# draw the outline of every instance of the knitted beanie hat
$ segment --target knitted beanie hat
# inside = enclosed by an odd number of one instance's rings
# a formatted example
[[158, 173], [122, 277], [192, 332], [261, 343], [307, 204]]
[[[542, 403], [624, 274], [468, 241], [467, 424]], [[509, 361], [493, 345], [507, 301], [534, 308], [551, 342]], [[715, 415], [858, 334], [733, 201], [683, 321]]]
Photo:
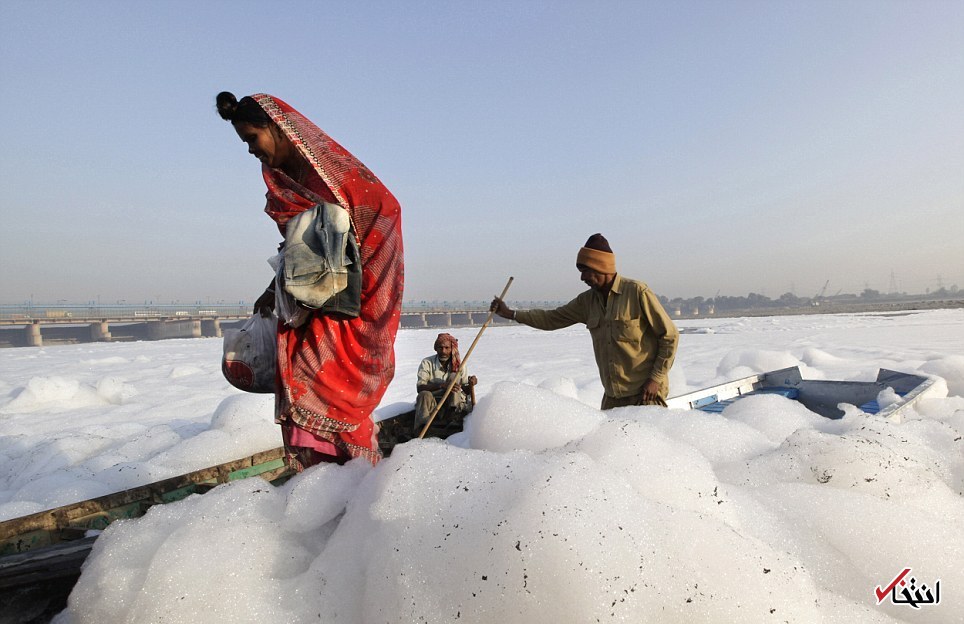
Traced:
[[586, 243], [579, 251], [577, 255], [576, 264], [584, 266], [599, 273], [610, 274], [616, 273], [615, 256], [606, 238], [601, 233], [596, 233], [589, 237]]

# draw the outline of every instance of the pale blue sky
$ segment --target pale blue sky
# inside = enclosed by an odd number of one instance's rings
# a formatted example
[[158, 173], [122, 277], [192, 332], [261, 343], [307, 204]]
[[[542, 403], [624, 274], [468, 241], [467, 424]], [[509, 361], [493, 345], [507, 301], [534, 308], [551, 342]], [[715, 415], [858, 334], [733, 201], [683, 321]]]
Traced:
[[510, 299], [566, 299], [583, 289], [573, 265], [577, 248], [595, 231], [609, 237], [621, 273], [644, 281], [665, 296], [816, 294], [829, 279], [828, 293], [889, 289], [892, 270], [901, 290], [919, 292], [964, 280], [964, 2], [943, 2], [312, 2], [7, 2], [0, 4], [0, 90], [7, 113], [0, 118], [0, 302], [118, 300], [254, 300], [271, 276], [266, 263], [280, 237], [264, 213], [260, 166], [212, 107], [217, 91], [273, 93], [295, 106], [367, 164], [398, 197], [403, 207], [407, 301], [487, 299], [515, 275]]

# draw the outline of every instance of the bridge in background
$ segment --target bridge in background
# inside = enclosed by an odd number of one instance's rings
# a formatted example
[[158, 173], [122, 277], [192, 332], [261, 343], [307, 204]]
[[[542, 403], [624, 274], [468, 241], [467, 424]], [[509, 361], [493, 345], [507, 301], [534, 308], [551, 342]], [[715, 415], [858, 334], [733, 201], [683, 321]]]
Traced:
[[[108, 342], [181, 338], [221, 337], [223, 330], [237, 328], [251, 315], [251, 307], [247, 305], [155, 305], [136, 306], [118, 304], [105, 306], [81, 305], [0, 305], [0, 347], [31, 346], [93, 342]], [[484, 323], [489, 311], [480, 307], [470, 309], [432, 308], [424, 307], [413, 310], [403, 310], [400, 324], [401, 328], [438, 328], [476, 326]], [[510, 321], [494, 316], [493, 323], [505, 324]]]
[[148, 340], [175, 338], [220, 337], [224, 326], [239, 324], [250, 315], [249, 311], [238, 306], [167, 307], [163, 306], [6, 306], [0, 306], [0, 347], [19, 346], [42, 346], [46, 344]]

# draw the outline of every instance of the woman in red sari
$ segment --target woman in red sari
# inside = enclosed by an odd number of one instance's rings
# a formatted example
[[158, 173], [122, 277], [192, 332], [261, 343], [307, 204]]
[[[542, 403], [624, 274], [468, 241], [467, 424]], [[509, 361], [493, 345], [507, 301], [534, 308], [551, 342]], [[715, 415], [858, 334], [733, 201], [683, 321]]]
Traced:
[[[348, 210], [360, 249], [361, 263], [360, 311], [357, 316], [313, 310], [307, 321], [294, 328], [279, 319], [278, 336], [278, 382], [276, 390], [275, 419], [281, 425], [288, 464], [299, 471], [313, 464], [363, 457], [376, 464], [380, 456], [372, 415], [394, 374], [394, 341], [399, 323], [403, 288], [402, 232], [399, 204], [392, 194], [361, 162], [285, 102], [263, 93], [238, 99], [224, 91], [216, 97], [219, 115], [231, 122], [250, 153], [262, 161], [262, 173], [268, 189], [266, 211], [284, 235], [288, 220], [323, 201]], [[275, 294], [271, 285], [255, 304], [255, 310], [266, 314], [274, 308]]]

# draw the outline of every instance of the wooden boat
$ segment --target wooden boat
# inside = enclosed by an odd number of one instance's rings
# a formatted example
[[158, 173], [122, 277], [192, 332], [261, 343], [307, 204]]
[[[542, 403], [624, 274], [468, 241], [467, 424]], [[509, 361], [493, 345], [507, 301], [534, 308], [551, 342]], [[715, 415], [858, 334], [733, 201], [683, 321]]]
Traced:
[[[282, 446], [247, 457], [112, 494], [0, 522], [0, 592], [52, 582], [73, 584], [99, 533], [115, 520], [141, 517], [152, 506], [181, 500], [193, 494], [203, 494], [220, 484], [256, 476], [278, 486], [293, 475], [284, 462]], [[414, 412], [407, 412], [380, 422], [380, 444], [383, 454], [389, 455], [395, 445], [413, 439]], [[439, 418], [426, 436], [445, 438], [461, 429], [461, 419]]]
[[[415, 426], [415, 409], [379, 421], [379, 445], [384, 456], [389, 456], [395, 445], [409, 441], [418, 437], [421, 428]], [[463, 385], [462, 389], [468, 399], [468, 406], [464, 412], [456, 411], [450, 408], [442, 409], [435, 418], [424, 436], [445, 439], [454, 434], [462, 431], [464, 417], [473, 410], [477, 400], [475, 390], [476, 381], [472, 377], [469, 383]]]
[[[746, 377], [668, 399], [667, 406], [671, 408], [695, 409], [707, 412], [720, 413], [728, 406], [746, 396], [765, 394], [776, 394], [800, 402], [811, 411], [830, 419], [840, 419], [845, 413], [839, 406], [843, 403], [855, 406], [864, 412], [899, 422], [902, 412], [930, 393], [934, 386], [934, 380], [928, 377], [884, 369], [879, 369], [876, 381], [853, 381], [813, 380], [803, 379], [798, 367], [791, 367]], [[879, 393], [891, 387], [901, 400], [882, 408], [878, 402]]]
[[244, 458], [108, 495], [5, 521], [0, 523], [0, 592], [12, 588], [57, 579], [76, 577], [99, 532], [115, 520], [142, 516], [151, 506], [180, 500], [192, 494], [203, 494], [219, 484], [255, 476], [278, 484], [292, 475], [284, 464], [283, 448], [279, 447]]

